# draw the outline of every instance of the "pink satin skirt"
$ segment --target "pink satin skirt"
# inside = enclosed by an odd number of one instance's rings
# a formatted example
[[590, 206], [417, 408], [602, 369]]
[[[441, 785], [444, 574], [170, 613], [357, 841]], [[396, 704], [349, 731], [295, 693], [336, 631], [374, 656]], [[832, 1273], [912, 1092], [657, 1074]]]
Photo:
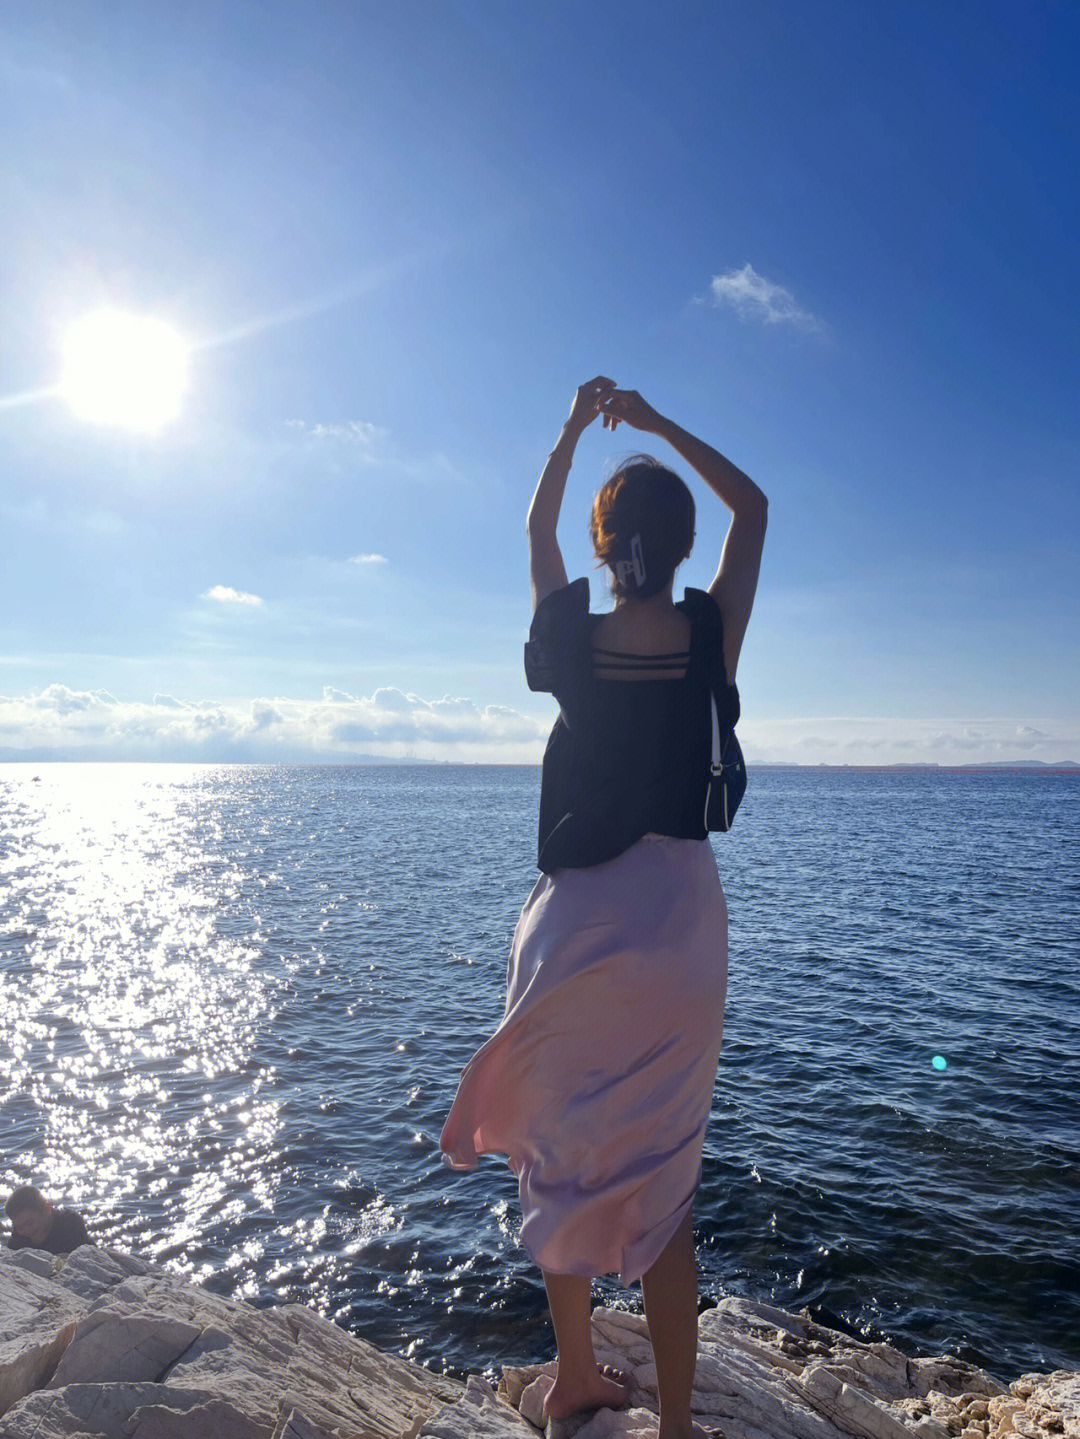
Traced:
[[521, 1242], [537, 1264], [552, 1272], [593, 1276], [616, 1273], [625, 1287], [638, 1280], [660, 1254], [690, 1209], [700, 1181], [702, 1149], [720, 1051], [727, 981], [727, 907], [710, 842], [649, 834], [617, 858], [600, 865], [541, 876], [522, 910], [512, 942], [504, 1020], [464, 1068], [440, 1141], [445, 1165], [471, 1170], [482, 1152], [504, 1153], [517, 1178], [523, 1218]]

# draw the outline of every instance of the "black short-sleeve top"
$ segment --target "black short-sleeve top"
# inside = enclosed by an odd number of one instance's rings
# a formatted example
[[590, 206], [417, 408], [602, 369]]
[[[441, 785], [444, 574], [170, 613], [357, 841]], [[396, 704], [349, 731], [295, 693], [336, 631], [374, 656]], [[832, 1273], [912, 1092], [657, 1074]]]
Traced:
[[550, 734], [543, 761], [537, 866], [547, 874], [564, 867], [583, 868], [612, 859], [649, 833], [706, 840], [705, 803], [711, 745], [710, 687], [718, 695], [722, 722], [733, 724], [738, 717], [738, 692], [725, 676], [720, 610], [708, 592], [688, 588], [678, 606], [691, 620], [691, 640], [683, 674], [677, 678], [612, 679], [597, 674], [591, 635], [604, 615], [589, 613], [589, 581], [584, 577], [547, 596], [537, 607], [524, 653], [528, 688], [553, 693], [561, 711]]

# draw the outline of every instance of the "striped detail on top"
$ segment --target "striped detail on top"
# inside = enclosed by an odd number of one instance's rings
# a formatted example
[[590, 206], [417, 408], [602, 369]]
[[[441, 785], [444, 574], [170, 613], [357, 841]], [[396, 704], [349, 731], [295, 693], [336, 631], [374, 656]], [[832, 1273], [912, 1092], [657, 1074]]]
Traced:
[[[605, 672], [636, 672], [645, 674], [649, 673], [666, 676], [667, 671], [676, 670], [681, 671], [680, 678], [689, 671], [690, 650], [662, 655], [638, 655], [628, 652], [602, 649], [598, 647], [593, 649], [594, 669]], [[610, 655], [618, 658], [605, 658]]]
[[653, 662], [684, 660], [688, 659], [690, 654], [689, 650], [658, 655], [641, 655], [634, 652], [624, 652], [616, 650], [605, 649], [601, 647], [593, 647], [593, 654], [609, 654], [621, 658]]
[[[593, 652], [597, 668], [608, 670], [637, 670], [650, 671], [673, 668], [683, 668], [689, 663], [690, 650], [660, 655], [643, 655], [594, 647]], [[617, 656], [614, 659], [601, 658], [608, 655]]]

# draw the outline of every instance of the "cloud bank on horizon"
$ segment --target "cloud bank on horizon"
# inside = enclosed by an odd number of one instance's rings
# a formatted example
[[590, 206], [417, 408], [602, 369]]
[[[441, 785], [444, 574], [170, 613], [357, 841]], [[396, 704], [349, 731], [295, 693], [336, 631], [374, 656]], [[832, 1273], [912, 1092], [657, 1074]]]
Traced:
[[371, 696], [357, 697], [326, 685], [319, 700], [256, 699], [233, 706], [209, 701], [189, 702], [167, 694], [155, 694], [152, 703], [124, 702], [105, 690], [77, 691], [58, 683], [30, 696], [0, 698], [0, 759], [45, 761], [50, 758], [238, 762], [342, 762], [366, 758], [528, 763], [542, 744], [544, 727], [537, 721], [500, 705], [477, 706], [470, 699], [449, 696], [429, 701], [389, 686], [376, 689]]
[[[259, 698], [240, 704], [188, 701], [158, 692], [150, 703], [123, 701], [105, 690], [76, 691], [57, 683], [29, 696], [0, 697], [0, 760], [45, 762], [51, 759], [171, 761], [175, 762], [342, 763], [364, 760], [531, 764], [540, 761], [551, 721], [498, 705], [479, 706], [467, 698], [446, 696], [431, 700], [388, 686], [359, 697], [327, 685], [318, 700]], [[880, 765], [905, 764], [960, 765], [1017, 762], [1053, 764], [1080, 760], [1080, 729], [1048, 721], [1043, 728], [1012, 720], [910, 720], [841, 718], [749, 722], [738, 727], [748, 763]]]

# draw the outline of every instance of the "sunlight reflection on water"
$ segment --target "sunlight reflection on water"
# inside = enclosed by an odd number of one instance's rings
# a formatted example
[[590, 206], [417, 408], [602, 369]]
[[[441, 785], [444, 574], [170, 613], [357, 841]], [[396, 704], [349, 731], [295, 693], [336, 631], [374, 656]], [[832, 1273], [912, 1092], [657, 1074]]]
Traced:
[[[251, 1061], [257, 1030], [272, 1020], [275, 980], [255, 967], [257, 948], [219, 932], [214, 918], [240, 891], [237, 867], [222, 862], [221, 829], [196, 801], [206, 775], [201, 767], [57, 765], [7, 791], [6, 827], [14, 839], [2, 862], [7, 948], [0, 1015], [7, 1149], [25, 1151], [9, 1177], [12, 1182], [36, 1181], [74, 1205], [107, 1194], [110, 1213], [99, 1214], [97, 1232], [110, 1243], [136, 1243], [151, 1256], [167, 1253], [183, 1267], [182, 1248], [213, 1221], [236, 1220], [246, 1208], [272, 1208], [279, 1102], [260, 1093], [272, 1071]], [[215, 870], [215, 894], [206, 894], [192, 879], [204, 867]], [[160, 1219], [149, 1231], [144, 1206], [151, 1196]]]

